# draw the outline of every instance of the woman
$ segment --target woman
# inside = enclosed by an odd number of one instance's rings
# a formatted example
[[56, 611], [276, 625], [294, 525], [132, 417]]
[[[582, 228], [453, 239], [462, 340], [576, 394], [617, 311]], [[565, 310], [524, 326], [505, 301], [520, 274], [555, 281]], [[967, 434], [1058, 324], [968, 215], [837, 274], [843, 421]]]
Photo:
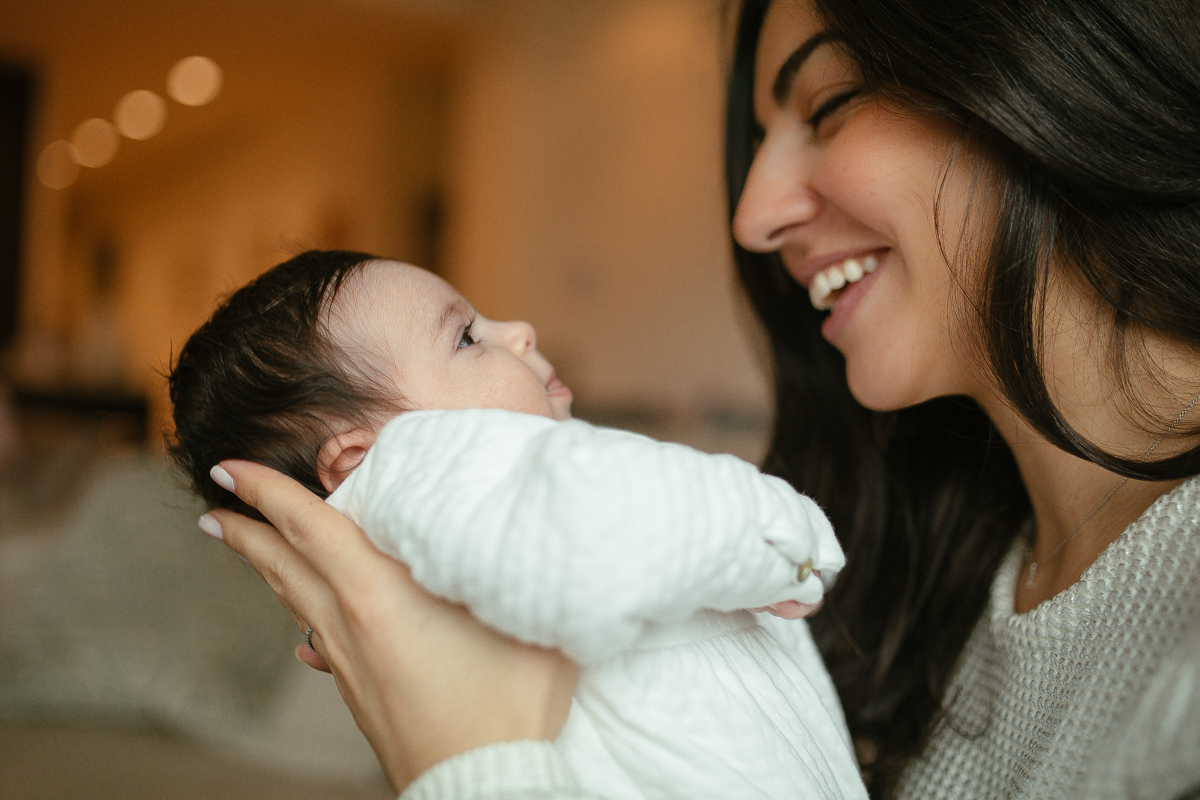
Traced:
[[[1200, 482], [1186, 479], [1200, 471], [1200, 116], [1200, 19], [1186, 0], [1077, 0], [1046, 3], [749, 0], [742, 12], [729, 100], [728, 173], [740, 275], [773, 343], [779, 415], [768, 466], [823, 503], [848, 550], [849, 569], [812, 625], [838, 687], [874, 796], [930, 797], [1186, 795], [1200, 790], [1200, 703]], [[221, 513], [226, 540], [262, 572], [325, 656], [303, 655], [315, 667], [333, 666], [340, 688], [398, 789], [435, 764], [410, 791], [419, 797], [576, 797], [569, 777], [538, 741], [554, 737], [564, 717], [573, 668], [554, 654], [514, 645], [479, 628], [465, 613], [427, 599], [349, 524], [306, 493], [261, 466], [227, 464], [239, 493], [283, 531]]]
[[[1200, 386], [1200, 72], [1195, 9], [1187, 29], [1168, 5], [823, 2], [820, 16], [798, 3], [750, 3], [744, 10], [729, 115], [729, 181], [740, 272], [775, 346], [779, 422], [768, 466], [814, 496], [829, 512], [850, 556], [827, 613], [812, 621], [877, 794], [886, 795], [921, 752], [924, 764], [914, 765], [902, 784], [914, 797], [1065, 793], [1112, 722], [1087, 709], [1083, 675], [1097, 684], [1135, 682], [1152, 661], [1107, 671], [1088, 648], [1104, 646], [1084, 627], [1049, 632], [1010, 619], [995, 632], [985, 623], [962, 653], [989, 596], [988, 587], [1007, 552], [1009, 574], [997, 582], [989, 617], [1028, 611], [1044, 601], [1037, 626], [1064, 625], [1074, 607], [1107, 600], [1082, 588], [1054, 602], [1158, 496], [1200, 469], [1188, 415]], [[1145, 592], [1172, 583], [1111, 558], [1095, 567], [1117, 580], [1140, 580]], [[1034, 662], [1071, 646], [1077, 660], [1051, 679]], [[939, 720], [951, 670], [957, 662], [959, 701]], [[1033, 504], [1032, 546], [1009, 547]], [[1108, 611], [1115, 627], [1155, 624], [1153, 612], [1127, 619]], [[1176, 645], [1177, 629], [1147, 647], [1157, 653]], [[879, 261], [869, 276], [846, 259]], [[1196, 586], [1181, 610], [1200, 612]]]

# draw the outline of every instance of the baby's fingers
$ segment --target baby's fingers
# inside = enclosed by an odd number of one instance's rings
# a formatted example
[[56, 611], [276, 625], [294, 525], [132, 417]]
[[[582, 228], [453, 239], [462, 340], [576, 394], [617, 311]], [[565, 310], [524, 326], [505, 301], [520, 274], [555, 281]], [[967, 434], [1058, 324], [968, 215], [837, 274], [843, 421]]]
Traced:
[[805, 618], [813, 614], [820, 609], [822, 602], [820, 601], [815, 604], [808, 604], [793, 600], [786, 600], [762, 609], [775, 616], [790, 620]]
[[270, 468], [249, 461], [228, 460], [213, 469], [213, 479], [262, 513], [326, 582], [333, 587], [350, 585], [362, 570], [364, 561], [379, 555], [356, 525], [294, 480]]

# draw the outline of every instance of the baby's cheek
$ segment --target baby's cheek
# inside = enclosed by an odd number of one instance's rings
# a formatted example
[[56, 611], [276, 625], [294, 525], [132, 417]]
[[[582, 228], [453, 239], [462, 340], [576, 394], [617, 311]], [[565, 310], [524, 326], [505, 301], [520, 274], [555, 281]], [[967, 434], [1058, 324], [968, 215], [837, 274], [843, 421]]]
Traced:
[[497, 403], [496, 407], [525, 414], [536, 415], [554, 419], [562, 419], [550, 398], [542, 391], [535, 392], [527, 391], [522, 391], [506, 398]]

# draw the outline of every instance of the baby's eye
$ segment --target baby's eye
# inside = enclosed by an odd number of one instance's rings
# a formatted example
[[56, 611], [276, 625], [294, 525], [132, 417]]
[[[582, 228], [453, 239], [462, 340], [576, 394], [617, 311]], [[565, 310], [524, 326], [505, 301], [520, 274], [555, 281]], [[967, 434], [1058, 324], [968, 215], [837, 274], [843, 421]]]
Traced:
[[477, 343], [471, 332], [473, 325], [473, 321], [464, 328], [457, 345], [457, 349], [462, 349]]

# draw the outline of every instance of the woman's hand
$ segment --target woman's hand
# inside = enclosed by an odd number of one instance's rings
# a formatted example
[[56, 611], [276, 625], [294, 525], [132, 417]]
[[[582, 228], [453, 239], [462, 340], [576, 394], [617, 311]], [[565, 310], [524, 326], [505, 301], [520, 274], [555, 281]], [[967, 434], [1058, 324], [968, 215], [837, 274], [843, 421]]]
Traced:
[[576, 678], [576, 665], [557, 652], [517, 643], [482, 625], [463, 608], [432, 598], [414, 583], [406, 566], [378, 552], [357, 526], [294, 481], [264, 466], [242, 461], [227, 461], [213, 471], [214, 479], [262, 512], [276, 527], [221, 509], [208, 514], [201, 527], [220, 537], [262, 575], [301, 628], [312, 626], [313, 654], [304, 645], [297, 654], [312, 667], [332, 671], [341, 694], [376, 753], [393, 787], [399, 792], [424, 771], [443, 759], [488, 744], [526, 739], [553, 740], [565, 723]]

